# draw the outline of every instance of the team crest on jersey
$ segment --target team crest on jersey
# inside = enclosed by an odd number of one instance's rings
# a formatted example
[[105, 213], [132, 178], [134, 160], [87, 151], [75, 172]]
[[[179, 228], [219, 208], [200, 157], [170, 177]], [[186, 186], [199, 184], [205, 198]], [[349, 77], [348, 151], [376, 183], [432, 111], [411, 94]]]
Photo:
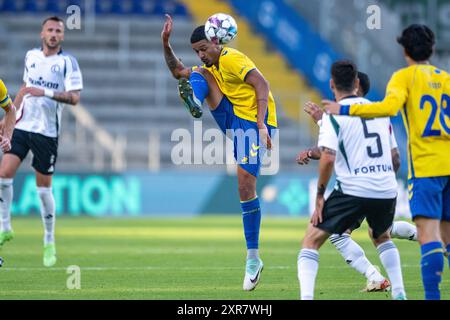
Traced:
[[51, 67], [51, 71], [54, 73], [59, 73], [60, 71], [60, 66], [57, 64], [56, 64]]

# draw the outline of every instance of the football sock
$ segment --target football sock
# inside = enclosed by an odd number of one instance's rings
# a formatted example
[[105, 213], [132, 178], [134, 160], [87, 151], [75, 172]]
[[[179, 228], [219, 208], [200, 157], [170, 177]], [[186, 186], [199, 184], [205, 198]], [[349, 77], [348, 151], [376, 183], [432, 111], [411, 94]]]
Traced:
[[0, 200], [1, 226], [1, 231], [11, 231], [10, 210], [12, 200], [13, 196], [13, 179], [4, 179], [0, 178]]
[[421, 252], [422, 256], [421, 261], [421, 265], [422, 279], [425, 292], [425, 300], [440, 300], [440, 292], [439, 285], [441, 281], [441, 275], [443, 271], [444, 267], [444, 258], [442, 244], [439, 242], [429, 242], [421, 246]]
[[395, 297], [400, 294], [406, 296], [405, 294], [402, 273], [401, 267], [400, 256], [398, 250], [393, 242], [390, 240], [380, 244], [377, 248], [380, 259], [387, 273], [392, 286], [392, 296]]
[[348, 264], [360, 273], [364, 275], [369, 281], [375, 281], [380, 282], [384, 280], [384, 277], [380, 273], [370, 262], [366, 257], [363, 249], [347, 234], [332, 234], [329, 239], [336, 248], [340, 253], [346, 262]]
[[209, 93], [209, 87], [207, 82], [205, 78], [200, 73], [196, 72], [192, 72], [189, 80], [191, 84], [193, 90], [194, 96], [198, 101], [197, 101], [201, 106]]
[[259, 257], [259, 250], [257, 249], [248, 249], [247, 252], [247, 259], [258, 259]]
[[55, 214], [55, 202], [52, 191], [52, 188], [38, 187], [37, 189], [38, 193], [41, 203], [41, 215], [44, 227], [45, 232], [44, 237], [44, 244], [53, 243], [55, 242], [54, 236]]
[[318, 271], [319, 263], [319, 253], [317, 250], [309, 249], [302, 249], [299, 254], [297, 263], [298, 265], [298, 278], [300, 285], [300, 294], [301, 300], [313, 300], [314, 296], [315, 279]]
[[259, 235], [261, 220], [261, 214], [260, 205], [258, 197], [256, 197], [253, 199], [245, 201], [241, 201], [241, 205], [243, 217], [243, 221], [244, 231], [247, 247], [247, 249], [258, 249], [259, 245]]
[[416, 227], [412, 224], [405, 221], [394, 221], [390, 233], [392, 238], [403, 239], [412, 240], [417, 241], [417, 231]]

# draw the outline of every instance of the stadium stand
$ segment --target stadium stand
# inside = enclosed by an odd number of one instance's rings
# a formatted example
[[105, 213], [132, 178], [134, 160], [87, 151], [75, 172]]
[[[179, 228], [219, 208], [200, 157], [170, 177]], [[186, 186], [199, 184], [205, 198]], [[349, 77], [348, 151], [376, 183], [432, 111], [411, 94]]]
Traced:
[[[66, 30], [64, 49], [76, 56], [83, 72], [85, 89], [82, 94], [82, 103], [98, 125], [102, 128], [124, 148], [125, 165], [121, 167], [132, 170], [175, 168], [171, 160], [171, 151], [176, 142], [171, 142], [171, 133], [178, 128], [192, 129], [192, 119], [182, 105], [177, 95], [176, 83], [167, 71], [161, 49], [160, 34], [163, 23], [162, 11], [175, 15], [175, 28], [171, 42], [176, 52], [186, 65], [197, 65], [198, 61], [187, 40], [194, 25], [184, 4], [172, 1], [95, 1], [95, 10], [101, 14], [95, 15], [95, 19], [83, 21], [82, 30]], [[20, 87], [23, 68], [23, 58], [28, 49], [39, 46], [39, 32], [41, 22], [45, 16], [60, 12], [64, 5], [56, 5], [56, 1], [37, 1], [35, 6], [30, 5], [30, 1], [15, 2], [13, 8], [8, 1], [0, 2], [0, 29], [11, 38], [6, 47], [0, 48], [0, 62], [3, 76], [7, 81], [13, 95]], [[109, 159], [112, 155], [97, 150], [103, 147], [95, 142], [75, 121], [66, 108], [64, 114], [58, 164], [60, 170], [96, 170], [109, 167], [102, 165], [93, 166], [95, 158]], [[286, 117], [279, 102], [279, 123], [282, 130], [280, 134], [280, 157], [281, 169], [295, 168], [295, 156], [300, 149], [314, 143], [315, 138], [310, 135], [310, 124], [302, 126]], [[204, 112], [203, 128], [216, 128], [209, 112]], [[224, 170], [222, 166], [190, 166], [190, 169]], [[148, 9], [143, 17], [143, 7], [135, 4], [144, 2], [153, 3], [152, 10]]]

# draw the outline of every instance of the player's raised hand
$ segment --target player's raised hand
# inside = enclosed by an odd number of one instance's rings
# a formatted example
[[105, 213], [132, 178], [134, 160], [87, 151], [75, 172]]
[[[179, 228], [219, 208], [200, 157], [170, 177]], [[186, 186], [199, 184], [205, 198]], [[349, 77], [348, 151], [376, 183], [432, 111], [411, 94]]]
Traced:
[[4, 152], [10, 151], [11, 147], [11, 145], [10, 140], [6, 137], [0, 135], [0, 149]]
[[324, 204], [324, 199], [323, 195], [317, 195], [316, 201], [316, 205], [315, 210], [310, 220], [313, 226], [316, 226], [323, 221], [323, 217], [322, 215]]
[[309, 157], [310, 150], [308, 149], [301, 151], [297, 156], [296, 160], [298, 164], [303, 165], [304, 165], [308, 164], [310, 160], [310, 155]]
[[322, 100], [322, 103], [324, 107], [326, 113], [329, 114], [339, 115], [340, 113], [341, 105], [338, 103], [334, 101], [328, 100]]
[[161, 37], [163, 41], [163, 43], [168, 43], [173, 26], [173, 21], [170, 15], [169, 14], [165, 14], [166, 20], [164, 24], [163, 29], [161, 35]]
[[305, 103], [304, 107], [304, 111], [310, 115], [316, 123], [320, 120], [322, 119], [323, 114], [323, 110], [316, 104], [312, 102], [309, 101]]

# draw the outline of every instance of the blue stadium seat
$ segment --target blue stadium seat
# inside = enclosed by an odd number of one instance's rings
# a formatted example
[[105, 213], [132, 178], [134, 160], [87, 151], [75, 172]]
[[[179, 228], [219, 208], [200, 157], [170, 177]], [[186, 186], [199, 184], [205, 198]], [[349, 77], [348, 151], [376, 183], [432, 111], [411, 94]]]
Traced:
[[[185, 7], [176, 0], [95, 0], [95, 10], [97, 14], [110, 14], [127, 15], [131, 14], [144, 15], [160, 15], [167, 13], [174, 15], [187, 15], [187, 11]], [[65, 14], [67, 8], [71, 5], [78, 5], [83, 12], [85, 9], [85, 0], [0, 0], [0, 12], [44, 12], [56, 14]]]

